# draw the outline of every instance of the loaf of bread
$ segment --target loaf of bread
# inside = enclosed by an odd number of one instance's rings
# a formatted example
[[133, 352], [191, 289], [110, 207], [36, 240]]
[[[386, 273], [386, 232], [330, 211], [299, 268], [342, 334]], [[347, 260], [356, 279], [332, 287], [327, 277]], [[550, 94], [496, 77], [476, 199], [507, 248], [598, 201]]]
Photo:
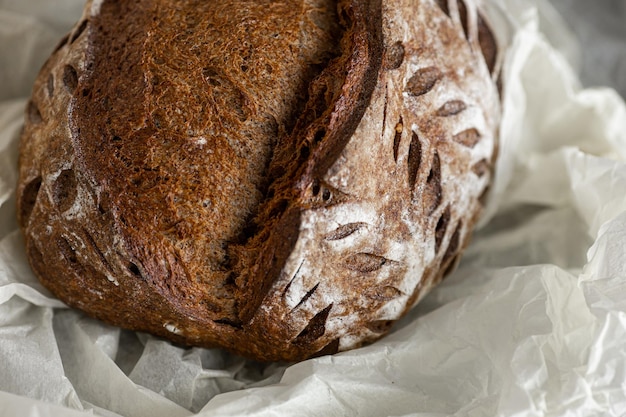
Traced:
[[497, 145], [499, 47], [475, 0], [90, 0], [81, 19], [42, 68], [28, 106], [21, 144], [18, 214], [32, 268], [42, 283], [65, 303], [110, 324], [163, 337], [181, 345], [220, 347], [257, 360], [298, 360], [362, 346], [383, 336], [390, 326], [454, 268], [469, 239], [491, 181]]

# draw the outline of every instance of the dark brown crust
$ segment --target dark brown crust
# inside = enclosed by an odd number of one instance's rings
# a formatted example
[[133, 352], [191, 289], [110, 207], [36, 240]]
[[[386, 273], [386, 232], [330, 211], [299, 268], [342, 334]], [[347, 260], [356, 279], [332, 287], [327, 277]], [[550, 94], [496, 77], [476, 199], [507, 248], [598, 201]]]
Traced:
[[278, 146], [279, 151], [270, 164], [271, 198], [263, 204], [255, 221], [259, 233], [245, 246], [246, 256], [241, 257], [243, 264], [252, 262], [252, 267], [245, 266], [239, 271], [251, 271], [239, 273], [238, 287], [243, 289], [239, 300], [245, 300], [245, 307], [240, 309], [240, 320], [245, 323], [249, 321], [261, 303], [270, 286], [283, 268], [286, 258], [290, 254], [298, 234], [300, 212], [310, 206], [306, 193], [312, 183], [333, 164], [358, 125], [369, 103], [369, 99], [375, 86], [382, 59], [381, 0], [358, 1], [353, 0], [338, 3], [342, 26], [346, 28], [342, 41], [342, 54], [329, 65], [312, 84], [309, 93], [310, 99], [289, 138]]
[[[76, 64], [64, 65], [61, 82], [70, 94], [68, 120], [73, 141], [56, 148], [59, 158], [73, 161], [66, 173], [75, 182], [62, 188], [76, 194], [78, 185], [93, 189], [91, 199], [97, 210], [88, 210], [86, 226], [71, 220], [60, 226], [58, 210], [65, 213], [75, 201], [77, 196], [57, 198], [50, 208], [40, 197], [34, 221], [30, 219], [41, 183], [40, 176], [22, 188], [24, 196], [20, 202], [20, 222], [25, 230], [33, 267], [44, 284], [66, 302], [108, 322], [136, 330], [159, 334], [186, 344], [221, 345], [241, 353], [250, 353], [242, 327], [252, 317], [297, 238], [301, 206], [281, 206], [284, 193], [296, 202], [304, 173], [303, 164], [309, 168], [332, 163], [360, 120], [376, 81], [381, 56], [380, 0], [371, 3], [379, 17], [370, 20], [367, 1], [345, 1], [338, 6], [343, 34], [340, 54], [330, 65], [321, 61], [305, 63], [300, 83], [285, 86], [297, 102], [286, 103], [291, 112], [280, 116], [258, 108], [258, 98], [246, 96], [245, 85], [235, 95], [231, 91], [238, 82], [217, 63], [200, 68], [199, 74], [213, 87], [213, 98], [189, 98], [182, 106], [188, 111], [209, 101], [231, 110], [218, 112], [221, 128], [242, 130], [262, 126], [249, 134], [266, 136], [266, 144], [253, 144], [266, 156], [250, 169], [261, 172], [276, 148], [292, 153], [294, 147], [311, 140], [312, 123], [325, 124], [330, 135], [310, 156], [289, 167], [289, 173], [274, 179], [273, 197], [266, 200], [256, 219], [255, 237], [240, 236], [252, 227], [238, 220], [251, 216], [244, 213], [210, 221], [194, 218], [179, 198], [197, 197], [201, 187], [212, 187], [211, 182], [192, 187], [176, 178], [177, 170], [196, 178], [210, 178], [211, 173], [188, 170], [207, 164], [207, 155], [188, 145], [187, 137], [210, 129], [168, 113], [182, 104], [167, 101], [168, 79], [159, 79], [170, 46], [185, 44], [156, 29], [155, 22], [184, 30], [184, 25], [199, 25], [192, 17], [203, 15], [212, 24], [228, 32], [231, 18], [232, 3], [224, 2], [223, 14], [217, 2], [202, 12], [196, 5], [183, 5], [179, 15], [170, 14], [165, 2], [104, 2], [97, 17], [85, 17], [69, 37], [58, 46], [56, 55], [82, 36], [88, 48], [82, 72]], [[260, 62], [274, 62], [270, 82], [275, 83], [280, 71], [293, 71], [294, 64], [279, 61], [282, 53], [274, 40], [271, 50], [250, 39], [266, 57], [257, 56], [239, 69], [258, 79]], [[254, 6], [269, 23], [258, 33], [269, 36], [272, 30], [289, 30], [280, 23], [296, 17], [267, 15], [264, 5]], [[59, 235], [52, 251], [31, 237], [45, 234], [42, 228], [51, 225]], [[40, 171], [23, 158], [29, 153], [31, 129], [27, 129], [22, 144], [22, 171]], [[195, 257], [219, 252], [205, 264], [212, 269], [190, 270], [189, 256]], [[183, 339], [164, 328], [163, 318], [188, 330]], [[244, 197], [224, 194], [217, 204], [243, 203]], [[58, 58], [53, 57], [39, 78], [48, 80]], [[206, 233], [207, 227], [228, 229], [204, 239], [198, 233]], [[262, 174], [249, 189], [268, 190]], [[39, 109], [31, 104], [31, 120], [40, 123]], [[312, 51], [320, 59], [332, 57], [335, 52]], [[263, 198], [255, 197], [243, 211], [252, 210]], [[58, 246], [65, 255], [57, 260], [49, 259]], [[303, 103], [301, 89], [309, 89], [309, 104]], [[321, 93], [329, 102], [323, 104], [321, 118], [318, 100]], [[218, 162], [227, 164], [233, 155], [221, 154]], [[281, 353], [267, 351], [259, 357], [279, 357]], [[233, 165], [222, 165], [221, 171], [237, 172]], [[80, 251], [77, 242], [89, 242], [89, 249]], [[299, 8], [285, 3], [281, 13]], [[319, 77], [311, 70], [327, 64]], [[72, 279], [62, 279], [70, 263]], [[198, 286], [197, 274], [202, 273], [203, 286]], [[283, 34], [285, 46], [294, 41]], [[214, 145], [210, 152], [227, 151]], [[122, 301], [127, 297], [136, 301], [131, 305]], [[213, 58], [204, 56], [201, 61], [211, 63]], [[167, 61], [176, 71], [177, 61]], [[276, 103], [266, 103], [266, 108], [278, 107]], [[197, 82], [190, 75], [185, 83]], [[293, 114], [303, 114], [296, 123]], [[214, 51], [216, 58], [227, 52]], [[84, 297], [88, 293], [107, 296]], [[241, 179], [254, 177], [243, 172]], [[208, 195], [214, 205], [215, 197]]]
[[[427, 60], [436, 48], [420, 50], [432, 34], [420, 33], [412, 43], [383, 38], [391, 17], [382, 0], [285, 0], [268, 3], [230, 0], [176, 2], [172, 0], [124, 2], [104, 1], [96, 14], [88, 2], [83, 18], [61, 43], [42, 70], [34, 88], [21, 145], [18, 214], [31, 264], [41, 282], [66, 303], [106, 322], [134, 330], [148, 332], [184, 345], [217, 346], [260, 360], [298, 360], [355, 346], [380, 338], [407, 309], [457, 263], [460, 250], [466, 245], [480, 205], [473, 195], [468, 213], [457, 213], [443, 171], [455, 178], [473, 174], [481, 185], [489, 180], [494, 159], [469, 160], [489, 149], [476, 145], [490, 135], [462, 122], [445, 125], [469, 107], [464, 101], [430, 102], [443, 82], [461, 85], [452, 71], [423, 69], [407, 77], [405, 106], [399, 105], [400, 92], [387, 91], [391, 79], [400, 86], [408, 67], [405, 60], [423, 53]], [[435, 249], [418, 285], [406, 290], [399, 282], [411, 270], [399, 260], [383, 256], [385, 242], [332, 259], [342, 271], [296, 285], [292, 257], [308, 256], [296, 247], [307, 232], [302, 223], [314, 213], [328, 214], [339, 207], [368, 201], [373, 196], [373, 207], [386, 196], [395, 196], [383, 208], [391, 239], [409, 242], [413, 232], [400, 220], [406, 207]], [[495, 61], [495, 38], [479, 20], [473, 41], [466, 21], [445, 21], [432, 2], [415, 2], [433, 19], [433, 33], [445, 36], [468, 57], [470, 48], [481, 49], [491, 70]], [[350, 165], [359, 141], [372, 138], [383, 154], [370, 155], [380, 170], [356, 185], [360, 193], [350, 194], [332, 176]], [[364, 220], [340, 225], [331, 215], [322, 233], [316, 230], [317, 248], [330, 249], [375, 227]], [[376, 314], [402, 297], [406, 305], [392, 319]], [[329, 284], [346, 297], [329, 300], [321, 295]], [[337, 330], [336, 323], [353, 314], [360, 319]], [[464, 62], [471, 76], [480, 79], [483, 70]], [[419, 121], [428, 137], [409, 130]], [[370, 132], [377, 124], [382, 113], [382, 133]], [[342, 334], [355, 339], [351, 345], [342, 345]], [[490, 108], [488, 99], [469, 104]], [[404, 3], [405, 14], [420, 16]], [[393, 189], [383, 189], [393, 180]]]
[[[260, 62], [277, 62], [279, 50], [287, 48], [288, 37], [281, 46], [271, 39], [273, 51], [265, 44], [279, 22], [269, 23], [248, 39], [258, 55], [240, 64], [233, 54], [233, 63], [221, 63], [216, 60], [236, 44], [219, 47], [213, 37], [207, 36], [201, 41], [213, 43], [187, 51], [181, 49], [193, 41], [181, 40], [176, 32], [161, 31], [157, 25], [170, 25], [178, 31], [193, 30], [205, 34], [214, 26], [227, 33], [239, 29], [228, 2], [188, 4], [176, 14], [172, 14], [173, 4], [153, 2], [126, 3], [104, 2], [91, 34], [93, 65], [98, 71], [87, 77], [82, 88], [90, 93], [77, 96], [72, 117], [73, 136], [80, 155], [81, 171], [86, 172], [107, 198], [117, 227], [129, 256], [153, 290], [179, 304], [175, 307], [184, 314], [199, 320], [239, 322], [240, 308], [249, 309], [250, 296], [263, 297], [258, 291], [241, 291], [233, 286], [228, 247], [240, 235], [246, 217], [261, 200], [265, 181], [262, 172], [272, 152], [278, 131], [289, 129], [291, 114], [272, 113], [272, 102], [262, 103], [261, 98], [269, 93], [259, 85], [266, 76]], [[293, 91], [291, 100], [283, 99], [297, 110], [298, 91], [310, 83], [315, 74], [305, 67], [306, 72], [285, 88]], [[298, 63], [275, 63], [271, 75], [274, 82]], [[188, 144], [191, 134], [212, 142], [207, 153]], [[217, 217], [193, 208], [196, 198], [223, 215]], [[263, 13], [264, 5], [248, 5], [237, 12], [243, 16]], [[216, 171], [228, 172], [237, 182], [222, 192], [223, 183]], [[188, 261], [198, 253], [207, 258], [204, 263]], [[203, 27], [197, 16], [204, 16], [211, 26]], [[195, 73], [185, 72], [186, 65], [194, 65]], [[297, 18], [295, 14], [282, 16], [283, 21]], [[182, 62], [168, 60], [170, 55], [177, 55]], [[206, 114], [207, 118], [195, 118], [193, 113]], [[120, 63], [119, 56], [121, 50], [126, 51]], [[285, 13], [288, 1], [279, 11]], [[193, 96], [185, 96], [187, 87]], [[172, 79], [178, 73], [182, 80]], [[188, 178], [198, 179], [190, 184]], [[187, 111], [180, 116], [179, 109]], [[232, 143], [243, 148], [241, 152]]]

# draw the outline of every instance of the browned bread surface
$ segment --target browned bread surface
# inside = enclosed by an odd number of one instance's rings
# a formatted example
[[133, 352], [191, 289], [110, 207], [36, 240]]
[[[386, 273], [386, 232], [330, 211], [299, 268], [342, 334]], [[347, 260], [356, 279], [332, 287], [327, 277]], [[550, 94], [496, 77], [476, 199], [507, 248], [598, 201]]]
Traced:
[[499, 110], [494, 78], [497, 70], [497, 44], [472, 2], [411, 0], [151, 1], [118, 2], [105, 0], [88, 2], [82, 19], [44, 65], [34, 88], [21, 145], [18, 217], [25, 236], [31, 266], [42, 282], [64, 302], [104, 321], [130, 329], [152, 333], [182, 344], [221, 347], [260, 360], [296, 360], [355, 347], [378, 338], [453, 267], [468, 241], [492, 174]]

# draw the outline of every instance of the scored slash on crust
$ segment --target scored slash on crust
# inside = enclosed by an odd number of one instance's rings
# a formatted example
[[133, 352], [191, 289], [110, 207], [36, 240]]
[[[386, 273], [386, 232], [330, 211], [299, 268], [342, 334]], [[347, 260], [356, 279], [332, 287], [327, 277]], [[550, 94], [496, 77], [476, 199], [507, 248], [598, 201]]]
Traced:
[[[311, 96], [302, 110], [294, 105], [294, 112], [304, 116], [292, 126], [268, 113], [261, 122], [253, 117], [264, 110], [254, 99], [244, 82], [228, 71], [245, 78], [256, 71], [253, 46], [233, 69], [205, 60], [196, 70], [201, 86], [195, 93], [208, 92], [212, 106], [195, 108], [195, 115], [225, 110], [219, 121], [230, 132], [239, 132], [255, 123], [266, 123], [273, 140], [286, 147], [268, 150], [267, 177], [252, 190], [270, 203], [245, 208], [244, 231], [215, 244], [205, 235], [218, 226], [208, 227], [200, 218], [220, 212], [218, 199], [196, 194], [202, 191], [199, 168], [183, 182], [194, 196], [188, 201], [171, 185], [178, 173], [163, 168], [170, 160], [156, 160], [157, 141], [174, 150], [179, 141], [191, 150], [176, 168], [205, 166], [193, 156], [210, 149], [218, 139], [194, 125], [201, 117], [186, 119], [174, 110], [168, 115], [162, 102], [148, 104], [149, 112], [130, 115], [119, 124], [107, 120], [118, 116], [121, 95], [132, 97], [124, 87], [101, 92], [90, 83], [97, 64], [81, 61], [85, 46], [102, 34], [99, 17], [87, 15], [59, 45], [54, 65], [47, 67], [27, 110], [27, 128], [69, 149], [71, 159], [60, 168], [40, 170], [39, 162], [29, 171], [20, 190], [20, 223], [28, 230], [31, 217], [37, 217], [38, 239], [50, 237], [61, 259], [44, 259], [42, 246], [28, 236], [28, 252], [37, 271], [47, 262], [64, 271], [67, 279], [55, 287], [63, 295], [88, 294], [72, 304], [87, 310], [98, 304], [97, 317], [143, 331], [151, 331], [181, 343], [217, 344], [263, 359], [298, 359], [358, 346], [381, 337], [416, 300], [454, 267], [469, 235], [482, 190], [467, 192], [474, 205], [456, 205], [466, 178], [470, 186], [487, 183], [494, 163], [483, 141], [493, 141], [491, 121], [480, 120], [487, 107], [458, 81], [455, 66], [472, 65], [480, 49], [490, 69], [490, 32], [483, 29], [462, 0], [438, 1], [447, 18], [430, 2], [418, 3], [429, 10], [404, 10], [397, 15], [415, 23], [408, 34], [394, 27], [396, 10], [385, 8], [387, 22], [369, 30], [384, 8], [379, 1], [346, 0], [341, 13], [348, 48], [324, 64], [311, 67], [323, 70], [308, 90]], [[168, 57], [152, 55], [146, 62], [114, 63], [112, 71], [134, 71], [144, 64], [147, 93], [137, 88], [137, 99], [162, 98], [178, 86], [162, 65]], [[83, 171], [85, 149], [99, 140], [110, 151], [108, 164], [127, 174], [99, 183]], [[67, 103], [70, 99], [103, 116], [90, 141], [78, 144], [90, 125], [67, 120], [68, 106], [55, 116], [52, 104]], [[423, 35], [426, 20], [432, 32], [445, 31], [447, 41], [464, 46], [456, 63], [440, 58], [436, 35]], [[140, 218], [147, 210], [141, 195], [167, 188], [167, 195], [157, 195], [178, 217], [171, 221], [161, 212]], [[231, 153], [246, 156], [246, 144], [228, 136], [231, 147], [222, 159], [209, 157], [213, 171], [227, 170]], [[40, 231], [44, 205], [71, 225]], [[55, 117], [76, 136], [49, 135], [47, 130]], [[140, 301], [112, 308], [106, 297], [122, 300], [129, 292]], [[119, 193], [141, 202], [126, 211]], [[82, 203], [87, 224], [81, 224], [76, 207]], [[119, 234], [109, 240], [99, 230], [108, 228]], [[282, 257], [298, 251], [288, 269]], [[188, 236], [209, 242], [204, 246], [193, 246]], [[193, 264], [192, 258], [210, 266], [210, 273]], [[112, 50], [132, 40], [117, 37]], [[116, 286], [100, 282], [115, 276], [120, 278]], [[279, 66], [264, 67], [263, 74], [279, 72]], [[382, 34], [374, 31], [387, 30], [391, 35], [386, 46]], [[123, 183], [128, 193], [120, 192], [112, 183]], [[101, 153], [95, 146], [90, 158], [99, 159]], [[161, 52], [172, 44], [161, 42], [156, 50]], [[193, 94], [177, 96], [180, 100], [197, 98]], [[111, 13], [110, 4], [104, 4], [101, 13]], [[138, 230], [153, 237], [142, 241]], [[150, 234], [153, 230], [164, 231], [163, 236]], [[382, 8], [373, 14], [370, 5]], [[299, 247], [300, 239], [311, 239]], [[231, 175], [229, 184], [239, 181]]]
[[[408, 186], [412, 194], [412, 202], [422, 204], [424, 214], [431, 216], [437, 215], [434, 230], [434, 250], [437, 264], [427, 269], [432, 272], [441, 267], [439, 278], [431, 276], [436, 272], [428, 273], [426, 277], [432, 281], [427, 287], [448, 274], [457, 262], [460, 249], [467, 241], [468, 232], [465, 228], [465, 222], [452, 215], [449, 196], [444, 195], [446, 189], [443, 185], [442, 178], [443, 157], [433, 144], [442, 139], [422, 137], [418, 127], [408, 130], [405, 125], [407, 119], [406, 115], [400, 114], [393, 130], [393, 159], [396, 163], [403, 161], [406, 165]], [[426, 66], [416, 71], [408, 80], [404, 91], [411, 99], [420, 99], [445, 87], [446, 74], [436, 66]], [[373, 253], [359, 252], [344, 258], [343, 265], [348, 268], [365, 274], [377, 271], [390, 261], [386, 257]], [[471, 106], [463, 99], [453, 99], [447, 101], [431, 113], [434, 117], [451, 119], [466, 111]], [[477, 128], [471, 127], [445, 138], [469, 149], [473, 149], [484, 138]], [[492, 163], [484, 157], [469, 170], [480, 178], [484, 176], [491, 170]], [[393, 321], [381, 319], [370, 322], [364, 326], [374, 332], [385, 332]], [[470, 37], [465, 3], [459, 2], [457, 7], [466, 39]], [[389, 112], [387, 91], [383, 111], [383, 133]], [[402, 142], [406, 131], [410, 140], [405, 154], [401, 155]], [[404, 294], [393, 286], [388, 286], [393, 299]], [[399, 68], [401, 64], [395, 63], [384, 68]], [[399, 42], [389, 47], [399, 51]], [[355, 228], [345, 226], [351, 234]], [[403, 59], [405, 54], [405, 48], [401, 48]], [[449, 14], [446, 1], [446, 13]], [[446, 207], [441, 206], [447, 201]], [[423, 142], [431, 144], [424, 146]]]

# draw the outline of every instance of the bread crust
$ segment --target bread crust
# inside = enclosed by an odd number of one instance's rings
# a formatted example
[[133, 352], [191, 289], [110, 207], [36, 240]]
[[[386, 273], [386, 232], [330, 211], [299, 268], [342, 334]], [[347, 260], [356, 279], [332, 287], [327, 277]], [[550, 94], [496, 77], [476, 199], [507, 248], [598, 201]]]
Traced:
[[216, 346], [259, 360], [295, 360], [353, 348], [377, 339], [453, 268], [469, 239], [492, 175], [499, 110], [495, 81], [496, 43], [473, 2], [410, 0], [324, 0], [257, 2], [225, 0], [213, 2], [161, 0], [157, 1], [119, 2], [88, 2], [82, 19], [45, 64], [34, 87], [21, 144], [18, 214], [31, 264], [41, 282], [66, 303], [108, 323], [161, 336], [183, 345]]

